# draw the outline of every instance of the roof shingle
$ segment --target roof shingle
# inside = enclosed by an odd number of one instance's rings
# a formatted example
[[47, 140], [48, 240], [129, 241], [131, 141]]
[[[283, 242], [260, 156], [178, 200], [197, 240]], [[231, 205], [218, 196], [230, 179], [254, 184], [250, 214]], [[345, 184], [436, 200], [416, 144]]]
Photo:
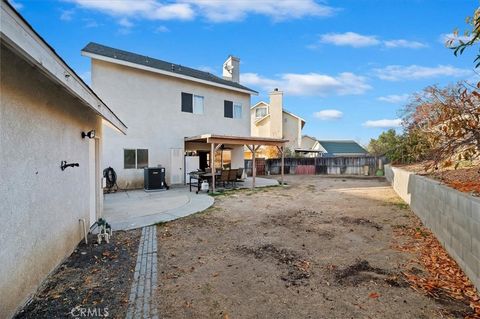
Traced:
[[255, 94], [259, 93], [238, 83], [221, 78], [210, 73], [191, 68], [165, 61], [134, 53], [113, 48], [96, 43], [90, 42], [86, 47], [82, 49], [82, 52], [90, 53], [110, 58], [146, 66], [173, 73], [215, 83], [228, 86], [239, 89], [248, 91]]
[[356, 142], [354, 141], [349, 140], [341, 141], [324, 141], [320, 140], [318, 141], [321, 145], [327, 152], [327, 153], [334, 154], [343, 153], [341, 154], [348, 153], [362, 153], [367, 154], [368, 152], [361, 146]]

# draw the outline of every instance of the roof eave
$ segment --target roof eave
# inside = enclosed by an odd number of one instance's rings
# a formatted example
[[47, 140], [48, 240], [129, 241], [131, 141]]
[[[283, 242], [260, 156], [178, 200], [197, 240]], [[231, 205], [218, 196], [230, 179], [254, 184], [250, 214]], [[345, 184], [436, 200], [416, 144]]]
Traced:
[[108, 107], [93, 91], [67, 64], [55, 51], [28, 23], [11, 5], [4, 1], [1, 1], [1, 16], [2, 26], [0, 32], [0, 36], [3, 42], [17, 54], [36, 67], [51, 80], [63, 87], [71, 94], [79, 99], [89, 108], [104, 119], [112, 124], [118, 130], [125, 134], [127, 130], [126, 126]]
[[86, 51], [82, 50], [80, 55], [103, 61], [121, 65], [143, 70], [155, 73], [178, 78], [195, 82], [201, 83], [207, 85], [218, 87], [225, 89], [239, 92], [244, 93], [251, 95], [258, 95], [258, 92], [253, 90], [247, 90], [217, 83], [192, 77], [155, 68], [127, 61], [117, 59]]

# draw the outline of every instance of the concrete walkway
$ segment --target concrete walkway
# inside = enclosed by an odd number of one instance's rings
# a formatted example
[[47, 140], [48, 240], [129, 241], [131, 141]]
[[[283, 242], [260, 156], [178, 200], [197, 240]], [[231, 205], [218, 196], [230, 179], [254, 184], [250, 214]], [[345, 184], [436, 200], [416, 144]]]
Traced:
[[[103, 216], [111, 225], [113, 230], [128, 230], [147, 226], [162, 222], [166, 222], [202, 211], [210, 207], [214, 202], [214, 198], [202, 192], [197, 195], [193, 189], [190, 193], [188, 187], [182, 186], [183, 187], [172, 188], [168, 191], [148, 192], [141, 190], [118, 191], [117, 193], [105, 194]], [[256, 177], [256, 187], [263, 187], [279, 185], [278, 180]], [[252, 177], [247, 177], [244, 182], [236, 184], [237, 188], [251, 188], [252, 184]], [[223, 188], [218, 187], [219, 190]]]
[[123, 191], [110, 194], [105, 194], [104, 205], [104, 217], [111, 225], [113, 230], [125, 230], [143, 227], [160, 222], [165, 222], [196, 213], [204, 210], [210, 207], [215, 200], [211, 197], [204, 193], [198, 194], [191, 192], [185, 187], [173, 188], [167, 191], [151, 192], [146, 192], [142, 190]]
[[[279, 185], [279, 182], [275, 179], [256, 177], [255, 184], [256, 184], [255, 188], [262, 187], [275, 186]], [[239, 187], [242, 188], [251, 188], [252, 186], [252, 178], [248, 176], [243, 183], [239, 183]]]

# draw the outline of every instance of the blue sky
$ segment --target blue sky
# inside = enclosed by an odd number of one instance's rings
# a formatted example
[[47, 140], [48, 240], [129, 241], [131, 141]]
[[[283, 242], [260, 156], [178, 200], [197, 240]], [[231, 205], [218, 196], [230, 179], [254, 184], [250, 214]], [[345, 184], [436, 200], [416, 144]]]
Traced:
[[268, 92], [276, 87], [284, 91], [285, 108], [307, 120], [304, 133], [323, 139], [354, 139], [364, 144], [384, 130], [398, 125], [399, 109], [406, 103], [408, 95], [432, 84], [444, 85], [460, 80], [474, 78], [473, 65], [474, 52], [466, 52], [462, 57], [455, 57], [442, 40], [456, 28], [465, 29], [465, 18], [471, 14], [478, 5], [478, 1], [454, 0], [350, 1], [280, 0], [180, 0], [176, 1], [154, 0], [123, 1], [91, 0], [36, 1], [17, 0], [10, 1], [31, 24], [77, 73], [89, 81], [90, 59], [80, 56], [80, 50], [91, 41], [184, 65], [205, 70], [220, 75], [223, 62], [230, 53], [241, 58], [241, 83], [261, 92], [252, 98], [252, 104], [260, 100], [268, 100]]

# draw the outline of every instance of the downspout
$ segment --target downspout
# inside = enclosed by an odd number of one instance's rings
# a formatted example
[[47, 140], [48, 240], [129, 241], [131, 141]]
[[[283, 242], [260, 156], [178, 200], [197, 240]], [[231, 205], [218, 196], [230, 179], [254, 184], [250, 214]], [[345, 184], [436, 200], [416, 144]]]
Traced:
[[85, 244], [88, 244], [87, 233], [86, 226], [86, 222], [84, 218], [83, 218], [79, 219], [79, 221], [80, 223], [81, 221], [83, 230], [85, 240]]

